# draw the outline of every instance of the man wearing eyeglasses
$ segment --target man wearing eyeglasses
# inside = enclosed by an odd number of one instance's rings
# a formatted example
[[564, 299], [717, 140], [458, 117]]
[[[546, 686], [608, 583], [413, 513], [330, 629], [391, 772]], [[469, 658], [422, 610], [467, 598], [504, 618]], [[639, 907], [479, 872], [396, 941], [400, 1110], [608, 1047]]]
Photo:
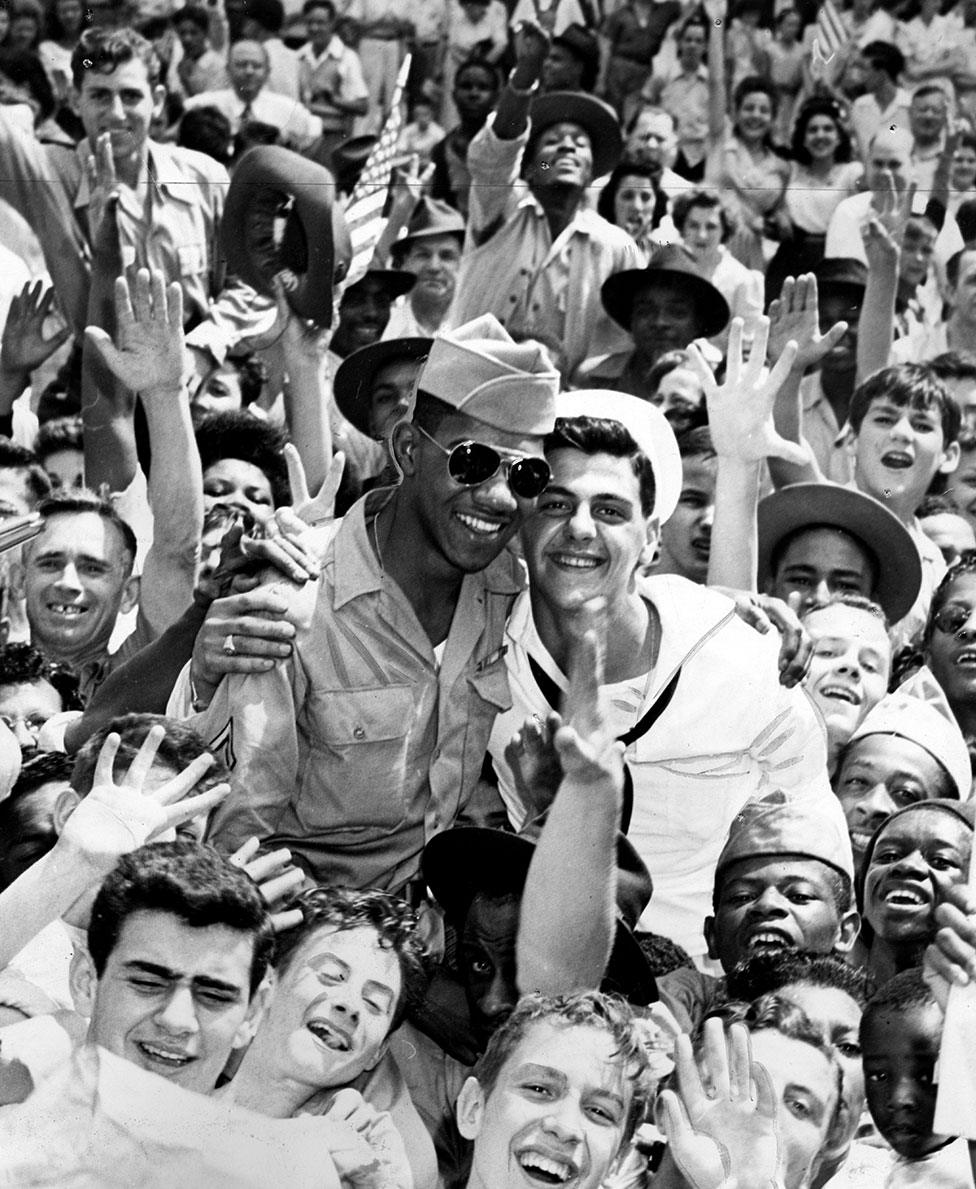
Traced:
[[550, 479], [542, 439], [553, 428], [559, 377], [539, 344], [514, 342], [494, 318], [488, 315], [435, 339], [420, 377], [414, 417], [395, 426], [390, 447], [403, 475], [401, 485], [367, 493], [339, 523], [324, 558], [322, 578], [297, 594], [291, 617], [296, 624], [290, 656], [262, 673], [225, 677], [197, 727], [232, 767], [235, 791], [215, 817], [210, 836], [222, 848], [232, 849], [252, 834], [290, 848], [295, 859], [320, 883], [402, 892], [415, 880], [424, 844], [472, 810], [493, 717], [510, 704], [503, 643], [505, 621], [524, 580], [517, 560], [505, 549]]

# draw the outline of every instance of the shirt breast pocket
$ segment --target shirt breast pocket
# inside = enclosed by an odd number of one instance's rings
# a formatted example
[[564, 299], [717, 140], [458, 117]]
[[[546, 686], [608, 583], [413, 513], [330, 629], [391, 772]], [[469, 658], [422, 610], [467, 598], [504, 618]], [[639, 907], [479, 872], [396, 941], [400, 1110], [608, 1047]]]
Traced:
[[373, 688], [312, 691], [306, 703], [305, 731], [309, 746], [300, 777], [300, 789], [296, 808], [297, 816], [309, 830], [355, 830], [388, 831], [402, 825], [412, 788], [407, 790], [409, 744], [415, 716], [412, 690], [407, 686], [386, 686]]
[[469, 674], [467, 681], [468, 689], [468, 700], [464, 752], [464, 766], [467, 771], [480, 772], [495, 716], [512, 708], [512, 700], [504, 657], [499, 657], [491, 666], [482, 671]]

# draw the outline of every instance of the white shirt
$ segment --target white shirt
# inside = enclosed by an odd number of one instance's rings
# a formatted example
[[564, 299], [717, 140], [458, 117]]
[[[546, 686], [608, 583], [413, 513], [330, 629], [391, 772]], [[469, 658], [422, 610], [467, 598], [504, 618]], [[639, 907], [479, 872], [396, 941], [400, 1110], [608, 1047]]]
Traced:
[[[282, 142], [302, 148], [309, 147], [322, 133], [322, 122], [298, 101], [264, 88], [250, 104], [252, 120], [268, 124], [279, 129]], [[233, 136], [239, 132], [246, 104], [231, 88], [222, 90], [206, 92], [188, 99], [185, 103], [186, 110], [202, 107], [214, 107], [221, 111], [229, 121]]]

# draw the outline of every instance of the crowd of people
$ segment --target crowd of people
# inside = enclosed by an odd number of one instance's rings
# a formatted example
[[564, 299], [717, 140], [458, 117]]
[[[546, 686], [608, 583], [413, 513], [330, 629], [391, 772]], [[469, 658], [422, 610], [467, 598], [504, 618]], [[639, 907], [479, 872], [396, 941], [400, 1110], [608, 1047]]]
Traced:
[[[974, 1187], [976, 1063], [959, 1020], [976, 978], [976, 894], [970, 889], [976, 761], [976, 5], [970, 0], [733, 0], [208, 0], [178, 8], [165, 0], [0, 0], [0, 1183], [6, 1184], [463, 1189], [770, 1189]], [[394, 170], [359, 268], [350, 232], [358, 180], [391, 153]]]

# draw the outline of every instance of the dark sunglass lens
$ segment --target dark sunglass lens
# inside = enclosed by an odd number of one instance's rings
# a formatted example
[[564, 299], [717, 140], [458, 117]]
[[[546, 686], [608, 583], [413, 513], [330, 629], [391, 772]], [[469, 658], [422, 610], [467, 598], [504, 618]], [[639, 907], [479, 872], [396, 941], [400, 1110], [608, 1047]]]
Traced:
[[512, 464], [509, 473], [509, 481], [511, 489], [519, 498], [534, 499], [541, 495], [551, 480], [551, 472], [546, 460], [539, 458], [527, 458], [518, 460]]
[[497, 471], [500, 465], [500, 456], [492, 448], [477, 442], [463, 442], [453, 448], [449, 460], [449, 473], [454, 480], [465, 486], [476, 486], [490, 479]]
[[956, 634], [967, 622], [971, 614], [966, 608], [956, 605], [942, 608], [935, 618], [935, 624], [939, 630], [947, 634]]

